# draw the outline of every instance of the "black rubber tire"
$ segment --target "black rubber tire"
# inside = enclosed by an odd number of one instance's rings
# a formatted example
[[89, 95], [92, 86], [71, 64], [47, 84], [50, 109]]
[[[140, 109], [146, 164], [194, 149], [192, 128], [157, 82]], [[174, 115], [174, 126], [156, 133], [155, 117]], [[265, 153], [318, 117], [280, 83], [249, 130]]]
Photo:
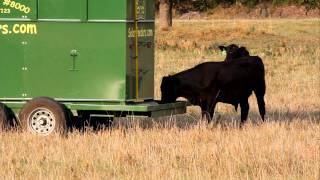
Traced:
[[[37, 97], [30, 101], [25, 104], [19, 114], [19, 123], [22, 130], [31, 132], [37, 134], [42, 135], [49, 135], [53, 133], [53, 132], [61, 134], [65, 134], [67, 130], [67, 125], [68, 117], [62, 105], [58, 102], [50, 98], [46, 97]], [[43, 109], [46, 111], [52, 113], [53, 117], [50, 121], [54, 120], [54, 125], [50, 124], [51, 128], [47, 128], [51, 130], [47, 132], [51, 132], [46, 134], [46, 129], [45, 129], [43, 134], [41, 133], [43, 132], [37, 132], [38, 128], [37, 130], [33, 129], [32, 125], [30, 125], [32, 119], [31, 116], [36, 112], [41, 110]]]
[[3, 131], [11, 130], [15, 130], [14, 128], [18, 127], [17, 126], [17, 119], [14, 112], [9, 107], [4, 104], [0, 102], [0, 132]]
[[8, 119], [9, 119], [6, 106], [2, 103], [0, 103], [0, 132], [2, 132], [6, 130], [8, 126]]

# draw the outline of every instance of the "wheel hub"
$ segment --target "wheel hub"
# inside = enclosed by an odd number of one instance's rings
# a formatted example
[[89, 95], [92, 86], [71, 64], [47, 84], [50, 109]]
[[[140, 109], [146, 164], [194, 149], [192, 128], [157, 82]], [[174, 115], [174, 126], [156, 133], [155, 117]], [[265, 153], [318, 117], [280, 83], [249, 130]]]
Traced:
[[54, 131], [55, 125], [56, 120], [55, 117], [51, 111], [47, 109], [43, 108], [37, 108], [39, 109], [35, 109], [30, 115], [28, 119], [28, 126], [31, 132], [42, 135], [48, 135]]

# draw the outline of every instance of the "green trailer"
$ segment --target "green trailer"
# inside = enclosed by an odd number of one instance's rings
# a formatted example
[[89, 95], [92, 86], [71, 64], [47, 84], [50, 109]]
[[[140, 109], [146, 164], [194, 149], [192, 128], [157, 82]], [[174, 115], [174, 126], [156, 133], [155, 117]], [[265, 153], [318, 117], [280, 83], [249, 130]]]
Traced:
[[78, 117], [78, 121], [85, 121], [96, 115], [108, 118], [131, 115], [156, 116], [164, 116], [185, 113], [186, 109], [186, 102], [179, 102], [168, 104], [162, 104], [154, 100], [154, 37], [155, 33], [154, 6], [154, 0], [120, 0], [114, 1], [84, 0], [0, 0], [0, 103], [0, 125], [5, 126], [11, 118], [8, 114], [17, 114], [18, 124], [22, 129], [27, 129], [33, 133], [47, 135], [55, 131], [65, 130], [70, 120], [70, 114], [74, 117]]

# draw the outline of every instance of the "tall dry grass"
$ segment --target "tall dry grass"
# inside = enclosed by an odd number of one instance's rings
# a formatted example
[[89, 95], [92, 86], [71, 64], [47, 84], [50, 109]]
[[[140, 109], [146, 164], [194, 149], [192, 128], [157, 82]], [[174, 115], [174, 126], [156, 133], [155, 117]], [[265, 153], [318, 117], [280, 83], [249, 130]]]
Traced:
[[151, 120], [147, 119], [128, 118], [118, 119], [112, 129], [99, 132], [77, 133], [70, 133], [67, 138], [56, 135], [48, 137], [39, 137], [25, 133], [9, 132], [0, 134], [0, 179], [7, 179], [269, 179], [293, 179], [320, 180], [320, 65], [320, 20], [254, 20], [181, 22], [175, 21], [173, 30], [169, 32], [157, 32], [156, 68], [156, 96], [160, 98], [159, 87], [162, 76], [180, 71], [205, 61], [216, 60], [222, 60], [223, 56], [216, 49], [217, 45], [234, 43], [245, 45], [252, 53], [262, 57], [266, 66], [267, 92], [266, 97], [267, 113], [267, 122], [261, 123], [258, 116], [255, 98], [250, 98], [251, 109], [248, 124], [240, 130], [235, 123], [239, 120], [239, 114], [229, 105], [219, 104], [216, 116], [220, 123], [211, 126], [199, 121], [199, 108], [190, 108], [187, 115], [160, 118]]
[[98, 133], [71, 134], [66, 138], [56, 135], [48, 137], [40, 137], [27, 134], [11, 133], [1, 134], [0, 139], [0, 178], [5, 179], [295, 179], [318, 180], [320, 176], [319, 172], [320, 166], [320, 124], [306, 121], [302, 122], [298, 119], [293, 119], [293, 123], [270, 122], [257, 126], [249, 124], [242, 129], [230, 127], [212, 127], [201, 123], [185, 129], [177, 127], [168, 127], [144, 129], [138, 126], [129, 129], [123, 128], [118, 128], [111, 131], [106, 131]]

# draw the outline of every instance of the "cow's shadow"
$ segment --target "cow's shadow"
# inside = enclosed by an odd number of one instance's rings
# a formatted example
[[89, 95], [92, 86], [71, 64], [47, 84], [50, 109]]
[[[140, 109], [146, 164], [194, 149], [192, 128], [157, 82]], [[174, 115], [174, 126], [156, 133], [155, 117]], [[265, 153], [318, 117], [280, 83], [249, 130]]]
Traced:
[[[86, 130], [97, 132], [108, 130], [125, 129], [164, 129], [175, 128], [185, 130], [200, 126], [216, 127], [217, 126], [224, 128], [240, 128], [240, 113], [217, 112], [212, 123], [208, 124], [206, 119], [202, 119], [200, 113], [191, 112], [186, 114], [155, 118], [139, 117], [135, 117], [115, 118], [111, 124], [109, 121], [104, 122], [104, 121], [98, 122], [104, 125], [99, 128], [101, 126], [94, 127], [94, 125], [86, 124], [87, 127], [81, 126], [82, 132], [86, 132]], [[317, 123], [320, 123], [320, 111], [286, 111], [274, 110], [272, 111], [268, 111], [266, 115], [266, 123], [271, 122], [283, 122], [287, 123], [296, 122], [309, 121]], [[254, 111], [249, 113], [248, 120], [246, 123], [254, 126], [259, 125], [263, 123], [258, 112]]]
[[[135, 117], [127, 118], [119, 118], [115, 119], [114, 123], [111, 128], [123, 128], [127, 129], [134, 128], [148, 129], [157, 128], [170, 128], [189, 129], [199, 125], [217, 126], [231, 128], [236, 128], [240, 127], [240, 113], [219, 113], [219, 112], [215, 114], [213, 122], [209, 125], [205, 119], [202, 120], [200, 113], [193, 113], [182, 115], [177, 115], [168, 117], [152, 118], [139, 118]], [[297, 122], [308, 121], [316, 123], [320, 123], [320, 111], [281, 111], [276, 110], [270, 111], [266, 114], [265, 122], [284, 122], [288, 123]], [[263, 123], [258, 112], [250, 112], [248, 118], [247, 124], [255, 125], [259, 125]]]

